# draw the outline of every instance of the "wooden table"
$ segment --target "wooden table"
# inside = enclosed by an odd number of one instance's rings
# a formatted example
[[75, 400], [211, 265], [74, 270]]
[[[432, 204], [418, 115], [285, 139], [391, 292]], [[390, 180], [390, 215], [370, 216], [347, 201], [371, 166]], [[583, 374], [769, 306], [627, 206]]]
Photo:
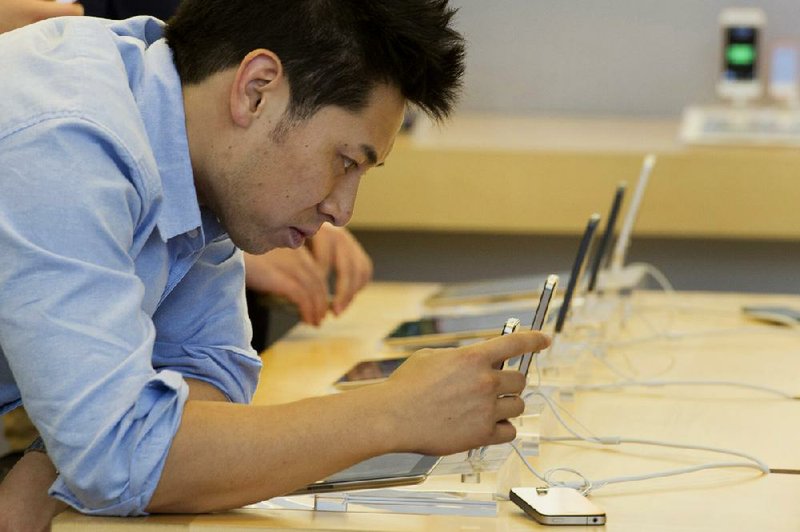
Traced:
[[[800, 331], [743, 320], [739, 311], [742, 304], [767, 303], [800, 305], [799, 297], [690, 293], [664, 294], [642, 293], [634, 295], [631, 318], [603, 350], [605, 365], [594, 358], [586, 359], [580, 378], [595, 383], [617, 380], [608, 365], [638, 379], [738, 381], [777, 388], [800, 395]], [[598, 435], [617, 435], [727, 448], [753, 454], [773, 468], [800, 469], [800, 402], [778, 398], [761, 392], [732, 387], [668, 386], [659, 388], [632, 388], [621, 391], [583, 391], [562, 405]], [[720, 469], [655, 480], [612, 485], [596, 491], [591, 497], [608, 512], [607, 531], [737, 530], [800, 531], [800, 475], [784, 474], [761, 475], [752, 469]], [[330, 392], [330, 383], [354, 362], [369, 357], [388, 355], [379, 340], [399, 321], [417, 316], [423, 311], [421, 302], [435, 286], [381, 283], [369, 287], [343, 316], [316, 329], [302, 325], [264, 354], [264, 371], [254, 402], [265, 405]], [[538, 526], [511, 503], [501, 503], [498, 518], [313, 512], [292, 510], [238, 510], [215, 515], [187, 516], [156, 516], [132, 519], [92, 518], [68, 512], [55, 519], [55, 531], [138, 529], [167, 530], [244, 530], [263, 529], [348, 530], [452, 530], [503, 531], [528, 530]], [[646, 473], [731, 458], [713, 454], [634, 445], [600, 448], [586, 444], [542, 444], [541, 455], [531, 462], [540, 470], [558, 466], [573, 467], [592, 479]], [[540, 485], [526, 470], [520, 477], [524, 485]]]

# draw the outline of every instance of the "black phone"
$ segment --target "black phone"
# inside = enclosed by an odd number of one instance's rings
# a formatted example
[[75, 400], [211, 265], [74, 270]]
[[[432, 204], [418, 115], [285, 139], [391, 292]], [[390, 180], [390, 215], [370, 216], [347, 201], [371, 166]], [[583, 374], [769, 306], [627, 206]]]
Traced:
[[564, 294], [562, 304], [557, 319], [555, 327], [555, 333], [559, 333], [562, 330], [568, 314], [572, 298], [580, 279], [588, 250], [594, 236], [598, 224], [600, 220], [600, 214], [593, 214], [589, 219], [581, 240], [568, 283]]
[[590, 267], [590, 272], [587, 292], [593, 292], [596, 287], [599, 271], [611, 249], [611, 243], [627, 185], [623, 182], [618, 185], [615, 192], [604, 232], [599, 244], [592, 259]]

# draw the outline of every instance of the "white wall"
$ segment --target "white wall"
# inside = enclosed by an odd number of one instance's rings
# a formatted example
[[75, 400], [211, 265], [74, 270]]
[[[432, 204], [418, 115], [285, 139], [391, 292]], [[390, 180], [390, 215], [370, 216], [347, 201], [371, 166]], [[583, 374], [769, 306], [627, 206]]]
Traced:
[[[722, 7], [760, 6], [769, 18], [764, 43], [788, 37], [800, 40], [800, 0], [733, 1], [727, 0], [450, 0], [458, 8], [457, 25], [468, 41], [465, 93], [459, 110], [514, 114], [678, 116], [685, 104], [713, 102], [721, 48], [718, 15]], [[444, 234], [356, 232], [375, 261], [377, 279], [456, 281], [528, 274], [569, 268], [579, 237]], [[663, 269], [679, 289], [800, 293], [796, 264], [800, 263], [800, 242], [711, 241], [699, 239], [637, 239], [635, 235], [630, 258], [652, 262]]]
[[457, 25], [469, 41], [465, 94], [461, 110], [549, 114], [677, 116], [686, 103], [709, 103], [714, 100], [714, 85], [719, 67], [720, 37], [717, 16], [724, 6], [761, 6], [769, 19], [763, 41], [768, 45], [773, 39], [790, 37], [800, 40], [800, 3], [796, 0], [735, 1], [727, 0], [452, 0], [452, 5], [459, 7]]

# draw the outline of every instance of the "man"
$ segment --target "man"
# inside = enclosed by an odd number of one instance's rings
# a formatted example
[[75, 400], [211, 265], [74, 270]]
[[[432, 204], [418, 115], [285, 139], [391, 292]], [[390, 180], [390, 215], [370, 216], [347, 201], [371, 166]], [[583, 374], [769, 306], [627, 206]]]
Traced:
[[[385, 383], [342, 394], [271, 407], [247, 406], [260, 365], [251, 349], [243, 299], [242, 250], [256, 255], [277, 247], [299, 247], [326, 222], [342, 227], [350, 219], [359, 182], [369, 168], [385, 163], [409, 101], [439, 120], [450, 112], [463, 68], [463, 39], [449, 26], [453, 14], [445, 0], [262, 0], [186, 0], [165, 31], [156, 20], [141, 18], [111, 24], [95, 19], [56, 19], [0, 37], [0, 67], [16, 75], [0, 91], [0, 370], [0, 403], [3, 412], [24, 403], [48, 451], [27, 453], [0, 488], [0, 514], [8, 521], [30, 519], [47, 488], [53, 497], [91, 515], [138, 515], [148, 512], [202, 512], [234, 507], [288, 492], [369, 457], [396, 450], [446, 454], [514, 438], [508, 419], [522, 413], [523, 375], [495, 369], [504, 359], [544, 347], [548, 340], [535, 332], [511, 335], [461, 349], [424, 350], [414, 355]], [[60, 505], [48, 498], [52, 514]]]
[[[257, 320], [260, 326], [254, 335], [253, 346], [260, 351], [267, 346], [266, 310], [255, 297], [256, 293], [274, 294], [294, 304], [302, 321], [318, 327], [330, 311], [337, 315], [347, 308], [357, 293], [372, 279], [372, 262], [360, 244], [346, 229], [324, 224], [308, 245], [297, 249], [284, 249], [258, 256], [245, 253], [246, 279], [249, 300], [252, 304], [249, 310], [251, 319]], [[51, 17], [85, 14], [105, 18], [120, 19], [140, 15], [150, 15], [165, 20], [174, 14], [179, 2], [175, 0], [86, 0], [81, 4], [68, 4], [44, 0], [0, 0], [0, 34]], [[328, 294], [328, 277], [332, 270], [337, 275], [331, 299]]]

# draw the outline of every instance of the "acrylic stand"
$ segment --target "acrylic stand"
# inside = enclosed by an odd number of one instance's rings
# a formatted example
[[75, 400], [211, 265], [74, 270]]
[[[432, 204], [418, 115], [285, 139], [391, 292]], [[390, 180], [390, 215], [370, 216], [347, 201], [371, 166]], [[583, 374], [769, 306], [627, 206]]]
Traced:
[[[400, 513], [405, 514], [478, 516], [493, 517], [497, 515], [498, 502], [507, 500], [510, 488], [519, 485], [522, 466], [519, 458], [508, 443], [488, 447], [471, 457], [466, 452], [444, 457], [424, 483], [411, 486], [283, 497], [274, 498], [248, 507], [263, 509], [294, 509], [333, 512]], [[539, 445], [538, 433], [529, 432], [523, 420], [515, 443], [526, 457], [538, 455]], [[533, 424], [532, 419], [539, 416], [524, 416], [528, 426]]]

